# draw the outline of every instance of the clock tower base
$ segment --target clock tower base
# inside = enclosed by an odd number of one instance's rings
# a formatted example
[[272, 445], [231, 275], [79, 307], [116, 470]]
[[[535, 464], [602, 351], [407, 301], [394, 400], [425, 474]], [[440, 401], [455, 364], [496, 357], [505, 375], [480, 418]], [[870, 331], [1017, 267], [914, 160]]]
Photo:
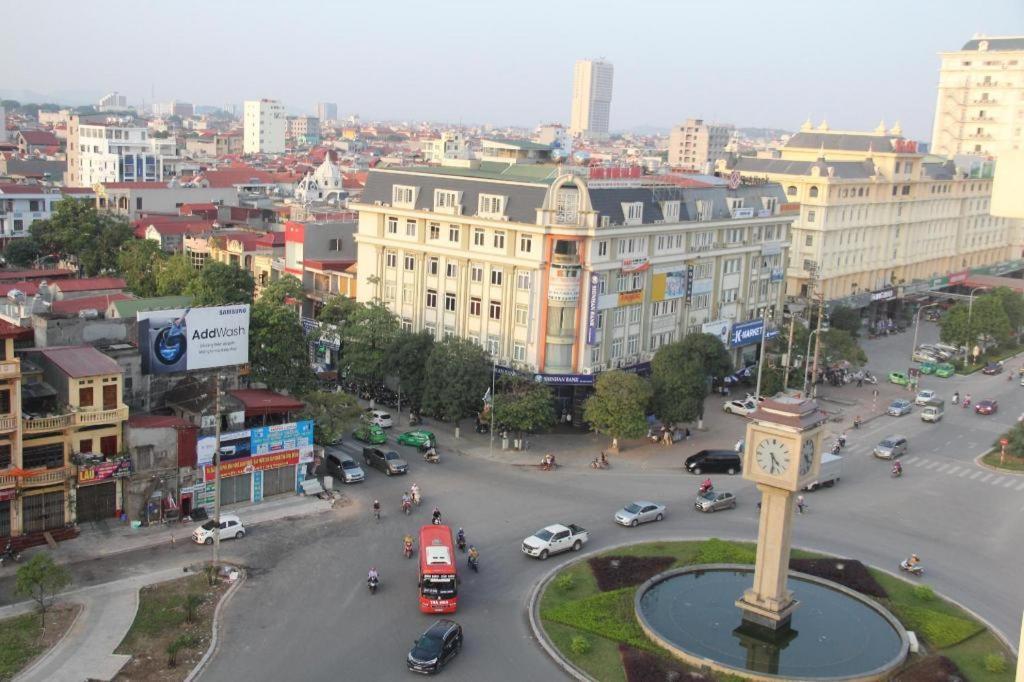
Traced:
[[794, 505], [794, 495], [791, 491], [760, 483], [756, 486], [762, 493], [762, 498], [754, 578], [754, 583], [735, 604], [743, 613], [743, 620], [771, 630], [779, 630], [788, 627], [792, 616], [799, 603], [787, 587], [791, 541], [791, 524]]

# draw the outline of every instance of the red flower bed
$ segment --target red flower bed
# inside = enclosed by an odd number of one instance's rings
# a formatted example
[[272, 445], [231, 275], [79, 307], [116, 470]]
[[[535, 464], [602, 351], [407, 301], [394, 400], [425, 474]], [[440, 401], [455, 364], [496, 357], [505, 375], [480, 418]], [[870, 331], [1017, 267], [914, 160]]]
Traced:
[[639, 585], [651, 577], [665, 570], [675, 562], [674, 557], [653, 557], [612, 556], [592, 558], [588, 562], [592, 572], [601, 591], [609, 591], [631, 586]]
[[679, 662], [636, 649], [624, 644], [619, 644], [619, 650], [627, 682], [714, 682], [714, 678], [699, 672], [694, 672]]
[[878, 598], [884, 598], [888, 596], [886, 591], [874, 578], [862, 563], [854, 560], [836, 559], [791, 559], [789, 565], [790, 569], [832, 581], [861, 593]]
[[893, 682], [962, 682], [966, 679], [959, 670], [955, 663], [946, 657], [935, 655], [928, 657], [899, 673], [893, 678]]

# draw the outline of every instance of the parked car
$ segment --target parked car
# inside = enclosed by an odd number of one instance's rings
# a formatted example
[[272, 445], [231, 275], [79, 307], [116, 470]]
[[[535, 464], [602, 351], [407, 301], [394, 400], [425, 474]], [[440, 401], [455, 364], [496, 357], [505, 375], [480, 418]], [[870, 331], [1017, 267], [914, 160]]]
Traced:
[[463, 643], [463, 631], [461, 625], [450, 619], [440, 619], [431, 625], [414, 643], [407, 656], [407, 663], [409, 670], [427, 674], [436, 673], [460, 651]]
[[724, 509], [736, 508], [736, 499], [733, 493], [729, 492], [721, 492], [712, 490], [699, 495], [697, 497], [694, 505], [697, 510], [703, 512], [712, 512]]
[[214, 519], [208, 520], [193, 531], [192, 538], [198, 544], [212, 545], [214, 541], [214, 532], [218, 533], [221, 541], [231, 538], [240, 539], [245, 535], [246, 529], [237, 515], [229, 514], [220, 514], [219, 531], [215, 531], [217, 524]]
[[909, 380], [906, 374], [902, 372], [894, 372], [889, 372], [888, 378], [889, 382], [895, 384], [904, 386], [908, 384]]
[[542, 560], [546, 559], [548, 555], [570, 550], [579, 551], [589, 538], [588, 531], [574, 524], [553, 524], [537, 531], [523, 540], [522, 551], [529, 556], [535, 556]]
[[436, 440], [435, 435], [431, 432], [423, 430], [414, 430], [405, 432], [398, 436], [396, 440], [399, 444], [420, 447], [424, 445], [436, 445]]
[[944, 362], [937, 365], [934, 375], [941, 378], [947, 378], [953, 376], [955, 373], [955, 366], [947, 362]]
[[921, 374], [929, 375], [934, 373], [939, 363], [935, 361], [926, 361], [920, 363], [919, 368], [918, 368]]
[[912, 353], [912, 360], [916, 362], [936, 362], [940, 360], [939, 356], [932, 352], [924, 349], [919, 348]]
[[623, 508], [616, 512], [614, 517], [615, 521], [621, 525], [634, 527], [642, 523], [653, 521], [659, 521], [663, 520], [666, 508], [666, 505], [645, 501], [638, 501], [625, 505]]
[[346, 483], [351, 483], [360, 482], [365, 480], [365, 473], [357, 463], [350, 455], [339, 453], [327, 452], [325, 459], [326, 470], [328, 474]]
[[941, 311], [935, 308], [929, 308], [925, 313], [925, 319], [928, 321], [934, 322], [938, 321], [941, 317]]
[[948, 353], [948, 357], [952, 357], [959, 354], [963, 352], [963, 348], [959, 348], [946, 344], [941, 343], [933, 344], [935, 348], [941, 351]]
[[982, 369], [982, 373], [986, 375], [996, 375], [1002, 373], [1004, 368], [1002, 362], [990, 362]]
[[907, 440], [904, 436], [893, 435], [886, 438], [876, 445], [873, 451], [874, 456], [884, 459], [896, 459], [906, 454], [908, 447]]
[[975, 413], [982, 415], [990, 415], [995, 414], [998, 410], [998, 402], [995, 400], [981, 400], [975, 406]]
[[924, 405], [933, 399], [937, 397], [936, 391], [929, 389], [922, 389], [917, 394], [914, 402], [918, 405]]
[[383, 428], [391, 428], [393, 424], [392, 418], [389, 412], [377, 409], [368, 409], [360, 416], [365, 423], [375, 424]]
[[913, 404], [908, 400], [902, 399], [898, 399], [891, 402], [887, 410], [887, 414], [891, 416], [902, 416], [911, 413], [913, 410]]
[[701, 450], [685, 460], [684, 466], [687, 471], [696, 475], [704, 473], [726, 473], [732, 475], [741, 472], [742, 462], [740, 453], [732, 450]]
[[728, 413], [746, 416], [751, 414], [759, 407], [755, 401], [748, 399], [744, 399], [742, 400], [735, 400], [729, 401], [723, 404], [723, 410]]
[[382, 444], [387, 442], [387, 436], [381, 427], [376, 424], [361, 424], [354, 429], [352, 433], [353, 438], [362, 442], [373, 444]]
[[406, 461], [394, 451], [385, 451], [375, 448], [363, 448], [363, 455], [366, 464], [378, 469], [389, 476], [397, 474], [405, 474], [408, 470], [408, 465]]
[[947, 360], [954, 355], [954, 352], [931, 344], [922, 344], [919, 348], [939, 358], [944, 361]]

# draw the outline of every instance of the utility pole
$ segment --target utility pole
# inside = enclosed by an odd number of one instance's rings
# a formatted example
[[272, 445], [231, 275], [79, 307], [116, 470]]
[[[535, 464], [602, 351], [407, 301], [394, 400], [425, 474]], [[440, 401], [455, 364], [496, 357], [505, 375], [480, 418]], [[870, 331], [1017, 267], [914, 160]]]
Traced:
[[822, 288], [819, 297], [819, 305], [814, 352], [811, 380], [810, 397], [816, 397], [817, 387], [817, 372], [820, 344], [820, 338], [823, 318], [825, 313], [824, 298], [824, 289]]
[[496, 373], [496, 358], [492, 356], [492, 380], [490, 398], [490, 421], [489, 435], [490, 437], [489, 452], [493, 457], [495, 434], [495, 421], [494, 417], [495, 399]]
[[783, 391], [787, 391], [790, 367], [792, 363], [792, 348], [794, 337], [796, 316], [792, 311], [790, 314], [790, 324], [787, 348], [786, 360], [784, 369], [783, 386]]
[[772, 285], [769, 279], [768, 288], [769, 300], [765, 302], [763, 309], [762, 320], [762, 334], [759, 352], [758, 368], [755, 391], [755, 399], [759, 400], [761, 396], [762, 375], [764, 366], [766, 345], [768, 341], [768, 319], [769, 303], [774, 299], [771, 297]]
[[214, 455], [215, 477], [214, 504], [214, 521], [215, 525], [213, 537], [213, 564], [215, 568], [219, 565], [220, 535], [220, 515], [221, 493], [220, 489], [221, 457], [220, 453], [221, 433], [220, 398], [220, 375], [214, 374], [214, 405], [215, 427]]

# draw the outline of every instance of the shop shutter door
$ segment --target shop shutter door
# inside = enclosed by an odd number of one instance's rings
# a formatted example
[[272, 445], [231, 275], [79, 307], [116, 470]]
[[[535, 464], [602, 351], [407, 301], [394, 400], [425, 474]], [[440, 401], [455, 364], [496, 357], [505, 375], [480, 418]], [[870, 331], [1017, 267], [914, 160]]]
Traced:
[[39, 495], [26, 496], [23, 500], [23, 533], [30, 533], [61, 528], [64, 526], [64, 495], [63, 490]]
[[295, 466], [288, 466], [279, 469], [267, 470], [263, 472], [263, 493], [264, 497], [268, 497], [279, 494], [294, 492], [295, 488]]
[[245, 502], [251, 500], [251, 474], [245, 474], [243, 475], [229, 477], [221, 479], [221, 505], [223, 506], [240, 502]]
[[114, 518], [116, 508], [116, 483], [112, 481], [107, 483], [83, 486], [77, 488], [76, 503], [76, 517], [78, 523], [97, 521]]
[[5, 537], [10, 536], [11, 532], [10, 527], [10, 508], [11, 504], [10, 501], [0, 501], [0, 537]]

